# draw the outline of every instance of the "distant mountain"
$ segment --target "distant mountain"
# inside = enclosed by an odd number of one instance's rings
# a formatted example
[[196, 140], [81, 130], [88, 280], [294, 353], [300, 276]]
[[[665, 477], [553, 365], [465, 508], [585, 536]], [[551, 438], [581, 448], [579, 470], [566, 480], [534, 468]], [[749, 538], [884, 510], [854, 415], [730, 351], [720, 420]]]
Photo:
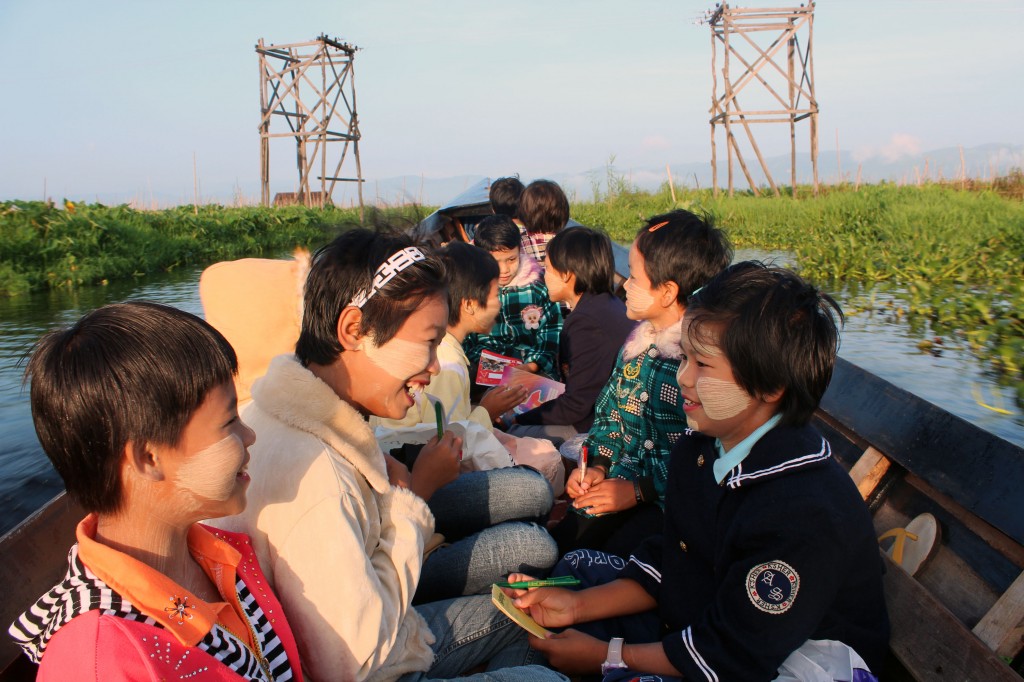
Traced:
[[[860, 181], [867, 184], [885, 181], [913, 184], [920, 180], [957, 179], [961, 171], [960, 148], [953, 147], [912, 154], [857, 154], [849, 151], [835, 152], [820, 152], [818, 162], [819, 182], [833, 184], [839, 179], [848, 182]], [[401, 199], [429, 205], [441, 204], [457, 195], [483, 176], [463, 176], [444, 178], [425, 178], [416, 175], [366, 181], [363, 196], [370, 203], [378, 196], [386, 204], [404, 203]], [[596, 191], [607, 193], [609, 174], [640, 190], [657, 190], [667, 179], [664, 167], [614, 167], [599, 167], [575, 173], [552, 173], [544, 176], [561, 184], [571, 199], [584, 202], [593, 198]], [[986, 178], [1005, 174], [1014, 168], [1024, 168], [1024, 145], [988, 144], [963, 149], [963, 165], [969, 178]], [[669, 164], [676, 187], [711, 187], [711, 161]], [[765, 158], [776, 184], [788, 185], [790, 176], [789, 154]], [[797, 183], [810, 183], [813, 175], [809, 153], [797, 154]], [[746, 154], [745, 158], [756, 182], [764, 187], [767, 183], [752, 154]], [[734, 179], [735, 187], [740, 190], [747, 189], [747, 182], [737, 164]], [[725, 188], [727, 181], [726, 161], [719, 158], [719, 185]]]

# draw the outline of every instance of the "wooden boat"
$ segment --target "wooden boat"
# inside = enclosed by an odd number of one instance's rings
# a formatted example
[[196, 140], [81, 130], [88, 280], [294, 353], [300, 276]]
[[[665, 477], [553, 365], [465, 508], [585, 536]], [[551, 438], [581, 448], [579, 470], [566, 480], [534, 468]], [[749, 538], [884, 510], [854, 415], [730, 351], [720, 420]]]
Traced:
[[[930, 512], [941, 522], [941, 540], [934, 556], [914, 578], [887, 559], [886, 594], [893, 626], [891, 669], [881, 679], [1020, 681], [1020, 676], [1005, 660], [1012, 660], [1017, 671], [1021, 671], [1024, 616], [1024, 450], [890, 384], [841, 358], [817, 416], [818, 425], [832, 442], [834, 455], [848, 467], [873, 513], [878, 533], [904, 525], [920, 512]], [[63, 576], [76, 522], [83, 516], [81, 509], [62, 494], [0, 539], [0, 581], [6, 592], [0, 608], [0, 622], [5, 626]], [[8, 638], [0, 636], [0, 680], [24, 680], [33, 678], [33, 667]]]
[[[815, 420], [832, 444], [835, 457], [847, 467], [872, 511], [878, 534], [904, 526], [920, 513], [931, 513], [941, 525], [941, 537], [931, 558], [913, 578], [887, 557], [886, 596], [893, 628], [889, 666], [880, 673], [883, 680], [1019, 680], [1024, 664], [1024, 450], [885, 381], [863, 369], [840, 358]], [[6, 626], [65, 574], [67, 550], [74, 541], [74, 526], [84, 513], [62, 493], [0, 540], [0, 581], [7, 593], [0, 604], [0, 625]], [[33, 679], [34, 668], [7, 637], [0, 637], [0, 681]], [[616, 246], [617, 270], [628, 276], [624, 247]]]

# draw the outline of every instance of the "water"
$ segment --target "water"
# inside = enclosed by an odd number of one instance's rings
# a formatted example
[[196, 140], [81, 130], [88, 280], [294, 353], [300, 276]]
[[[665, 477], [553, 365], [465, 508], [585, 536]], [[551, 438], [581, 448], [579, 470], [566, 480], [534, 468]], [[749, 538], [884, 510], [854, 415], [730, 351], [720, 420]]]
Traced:
[[[70, 324], [86, 311], [107, 303], [132, 299], [154, 300], [201, 315], [198, 291], [199, 269], [75, 292], [51, 292], [10, 300], [0, 299], [0, 449], [0, 534], [6, 532], [62, 489], [62, 483], [42, 453], [32, 427], [27, 392], [22, 390], [20, 360], [42, 333], [53, 327]], [[848, 316], [839, 355], [971, 422], [1014, 443], [1024, 445], [1024, 410], [1016, 404], [1011, 390], [997, 385], [975, 358], [946, 344], [939, 353], [923, 352], [916, 346], [921, 339], [934, 337], [928, 328], [915, 329], [891, 313], [888, 302], [894, 299], [883, 290], [875, 290], [871, 309]], [[766, 258], [784, 266], [793, 263], [788, 253], [742, 250], [737, 251], [737, 259]], [[852, 293], [834, 292], [844, 307]], [[865, 292], [858, 292], [858, 308]]]

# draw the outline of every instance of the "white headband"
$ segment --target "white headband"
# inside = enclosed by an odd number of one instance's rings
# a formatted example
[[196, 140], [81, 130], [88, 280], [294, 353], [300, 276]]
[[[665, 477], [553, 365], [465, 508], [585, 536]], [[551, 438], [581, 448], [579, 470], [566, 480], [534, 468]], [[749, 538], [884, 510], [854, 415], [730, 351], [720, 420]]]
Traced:
[[361, 308], [379, 291], [390, 282], [393, 278], [416, 262], [425, 260], [426, 256], [416, 247], [406, 247], [391, 256], [377, 268], [370, 290], [363, 290], [356, 294], [349, 305]]

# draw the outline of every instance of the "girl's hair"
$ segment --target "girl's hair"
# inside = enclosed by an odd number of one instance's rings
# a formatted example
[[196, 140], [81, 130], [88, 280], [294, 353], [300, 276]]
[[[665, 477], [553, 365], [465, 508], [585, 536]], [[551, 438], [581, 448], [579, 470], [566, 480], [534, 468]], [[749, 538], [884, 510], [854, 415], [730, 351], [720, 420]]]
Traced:
[[478, 224], [474, 237], [474, 244], [488, 252], [501, 251], [521, 248], [522, 237], [518, 227], [508, 215], [499, 214], [486, 217]]
[[486, 305], [492, 283], [499, 279], [500, 271], [497, 261], [486, 251], [482, 248], [462, 242], [451, 242], [442, 249], [439, 255], [444, 263], [447, 276], [449, 313], [448, 325], [453, 326], [461, 322], [461, 305], [464, 300], [474, 301], [481, 305]]
[[716, 227], [711, 216], [706, 214], [701, 217], [681, 209], [652, 217], [638, 232], [635, 243], [640, 255], [644, 258], [646, 273], [653, 288], [670, 281], [678, 285], [677, 303], [685, 304], [688, 296], [730, 264], [733, 254], [732, 247], [725, 233]]
[[[296, 345], [296, 356], [305, 367], [312, 363], [325, 365], [333, 363], [344, 350], [339, 341], [337, 327], [342, 310], [355, 303], [357, 296], [371, 291], [375, 277], [383, 264], [404, 249], [414, 245], [414, 240], [405, 233], [395, 232], [393, 227], [382, 224], [374, 231], [358, 228], [345, 232], [313, 254], [304, 292], [304, 305], [300, 335]], [[443, 263], [425, 246], [418, 246], [425, 258], [395, 272], [361, 307], [362, 313], [361, 333], [368, 335], [378, 346], [392, 339], [406, 319], [429, 297], [447, 295]]]
[[564, 228], [569, 219], [570, 209], [568, 200], [564, 192], [558, 184], [552, 181], [542, 179], [531, 182], [524, 190], [519, 200], [518, 211], [518, 216], [530, 233], [554, 233]]
[[499, 178], [492, 183], [489, 190], [489, 200], [494, 213], [507, 215], [513, 218], [517, 218], [518, 204], [520, 197], [524, 190], [524, 185], [517, 176]]
[[736, 383], [753, 396], [761, 396], [783, 389], [779, 410], [784, 425], [801, 426], [809, 421], [830, 381], [840, 340], [839, 333], [844, 317], [839, 305], [832, 297], [818, 290], [789, 270], [754, 261], [745, 261], [733, 265], [712, 279], [689, 299], [686, 312], [687, 332], [694, 343], [716, 345], [729, 360]]
[[190, 419], [213, 388], [230, 382], [237, 371], [237, 358], [229, 343], [217, 330], [195, 315], [160, 304], [137, 301], [104, 306], [88, 313], [72, 326], [48, 333], [36, 344], [26, 367], [25, 381], [29, 383], [34, 427], [46, 454], [64, 481], [68, 494], [88, 512], [113, 513], [120, 508], [124, 498], [120, 480], [120, 462], [128, 444], [177, 446]]
[[575, 226], [564, 230], [555, 235], [547, 245], [547, 264], [559, 272], [574, 274], [576, 278], [574, 290], [577, 294], [613, 293], [615, 286], [615, 270], [611, 241], [607, 234], [583, 226]]

